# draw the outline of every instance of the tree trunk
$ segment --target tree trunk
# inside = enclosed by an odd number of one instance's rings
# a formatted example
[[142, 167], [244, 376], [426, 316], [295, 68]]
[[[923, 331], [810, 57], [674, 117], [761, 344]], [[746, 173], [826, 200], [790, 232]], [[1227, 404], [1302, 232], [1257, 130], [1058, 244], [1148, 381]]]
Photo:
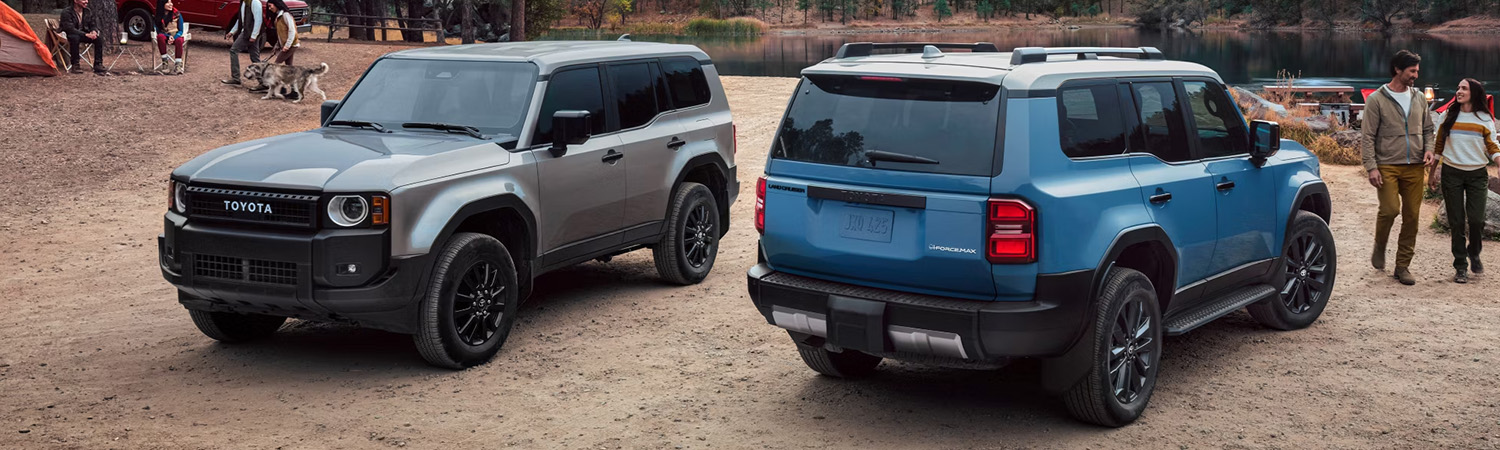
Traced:
[[471, 44], [475, 42], [474, 30], [472, 20], [472, 0], [463, 0], [460, 2], [461, 32], [461, 44]]
[[518, 42], [527, 40], [525, 22], [525, 0], [512, 0], [510, 42]]

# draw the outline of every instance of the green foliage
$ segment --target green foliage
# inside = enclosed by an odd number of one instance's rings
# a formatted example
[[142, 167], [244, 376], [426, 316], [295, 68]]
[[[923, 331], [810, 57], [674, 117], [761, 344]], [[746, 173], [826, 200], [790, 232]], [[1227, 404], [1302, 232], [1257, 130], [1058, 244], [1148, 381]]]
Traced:
[[934, 5], [934, 11], [938, 21], [941, 22], [944, 18], [952, 16], [953, 13], [948, 4], [948, 0], [937, 0]]
[[995, 9], [993, 4], [988, 0], [980, 0], [976, 6], [976, 16], [982, 20], [987, 21], [994, 17]]
[[767, 27], [765, 23], [754, 19], [738, 18], [724, 20], [700, 18], [689, 21], [683, 31], [689, 35], [758, 35], [764, 32]]

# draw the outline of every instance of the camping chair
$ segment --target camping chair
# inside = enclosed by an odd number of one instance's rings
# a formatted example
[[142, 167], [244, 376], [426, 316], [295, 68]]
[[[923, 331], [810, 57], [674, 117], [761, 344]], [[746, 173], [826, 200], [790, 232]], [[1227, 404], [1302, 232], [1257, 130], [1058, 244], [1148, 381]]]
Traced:
[[71, 69], [70, 65], [70, 56], [68, 52], [68, 45], [66, 37], [59, 29], [59, 25], [51, 19], [44, 19], [46, 30], [47, 45], [51, 52], [51, 57], [57, 62], [56, 66], [63, 71], [67, 71]]
[[[183, 37], [184, 41], [182, 58], [184, 63], [183, 70], [185, 74], [186, 71], [189, 51], [192, 38], [191, 28], [190, 24], [184, 23]], [[173, 69], [167, 63], [161, 62], [160, 58], [156, 58], [157, 63], [152, 70], [158, 72]], [[153, 44], [156, 39], [153, 35]]]

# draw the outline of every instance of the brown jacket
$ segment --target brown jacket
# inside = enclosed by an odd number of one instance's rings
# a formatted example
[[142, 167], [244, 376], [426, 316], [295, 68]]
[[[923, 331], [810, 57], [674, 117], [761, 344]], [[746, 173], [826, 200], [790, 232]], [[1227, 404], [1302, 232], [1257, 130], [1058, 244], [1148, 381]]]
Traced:
[[1412, 96], [1408, 114], [1403, 116], [1401, 108], [1386, 90], [1385, 85], [1367, 98], [1361, 117], [1363, 134], [1370, 138], [1371, 145], [1361, 145], [1363, 165], [1367, 171], [1374, 170], [1380, 165], [1423, 164], [1423, 154], [1433, 147], [1435, 127], [1428, 110], [1428, 105], [1424, 95], [1410, 87]]

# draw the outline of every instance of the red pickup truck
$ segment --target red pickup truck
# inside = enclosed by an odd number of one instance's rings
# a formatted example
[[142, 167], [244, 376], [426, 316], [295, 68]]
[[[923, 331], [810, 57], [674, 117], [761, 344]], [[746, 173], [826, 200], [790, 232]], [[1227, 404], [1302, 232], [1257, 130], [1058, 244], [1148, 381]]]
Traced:
[[[228, 30], [238, 18], [241, 2], [237, 0], [173, 0], [174, 5], [181, 13], [185, 21], [197, 28], [219, 30]], [[153, 24], [158, 0], [115, 0], [120, 14], [120, 21], [131, 38], [137, 40], [152, 40]], [[310, 31], [310, 11], [306, 2], [297, 0], [285, 0], [287, 8], [296, 20], [299, 32]], [[263, 17], [263, 25], [268, 29], [274, 26], [271, 20], [272, 16], [267, 11]]]

